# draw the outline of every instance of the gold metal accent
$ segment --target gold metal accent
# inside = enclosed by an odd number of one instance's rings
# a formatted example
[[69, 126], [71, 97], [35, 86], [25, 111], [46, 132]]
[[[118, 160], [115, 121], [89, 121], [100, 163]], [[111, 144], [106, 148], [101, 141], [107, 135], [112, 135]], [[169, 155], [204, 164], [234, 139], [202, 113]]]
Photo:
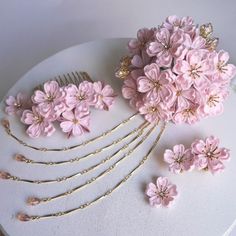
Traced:
[[150, 155], [151, 151], [152, 152], [159, 141], [163, 132], [165, 128], [165, 124], [164, 124], [161, 129], [161, 130], [153, 144], [147, 153], [139, 163], [136, 167], [133, 168], [131, 172], [130, 172], [122, 179], [112, 188], [108, 190], [102, 195], [101, 195], [89, 202], [87, 202], [75, 208], [73, 208], [63, 212], [61, 212], [49, 214], [38, 216], [40, 215], [32, 216], [26, 215], [28, 216], [30, 221], [42, 219], [45, 219], [53, 217], [58, 217], [63, 215], [64, 216], [69, 214], [86, 208], [96, 203], [100, 200], [110, 195], [121, 186], [126, 182], [127, 182], [130, 177], [144, 164]]
[[[52, 166], [55, 165], [69, 164], [81, 161], [82, 160], [86, 159], [89, 157], [93, 156], [106, 150], [123, 141], [127, 139], [134, 134], [139, 131], [142, 131], [143, 127], [145, 127], [147, 126], [147, 122], [143, 122], [141, 125], [130, 132], [122, 137], [115, 140], [109, 144], [101, 148], [96, 149], [95, 151], [84, 155], [80, 157], [75, 157], [71, 159], [63, 161], [52, 161], [48, 162], [42, 161], [37, 161], [27, 158], [24, 156], [20, 154], [16, 154], [15, 157], [15, 159], [25, 163], [27, 164], [31, 164], [48, 165]], [[127, 146], [127, 145], [128, 144], [124, 145]]]
[[204, 24], [200, 26], [200, 36], [202, 36], [204, 38], [208, 38], [212, 35], [213, 31], [213, 27], [211, 23], [206, 23], [208, 24]]
[[200, 28], [200, 36], [202, 36], [205, 40], [206, 38], [206, 43], [207, 49], [211, 51], [215, 50], [218, 44], [219, 40], [219, 38], [212, 37], [213, 29], [213, 27], [211, 23], [206, 23], [208, 24], [201, 25]]
[[[77, 176], [80, 176], [86, 174], [91, 171], [97, 168], [101, 165], [110, 160], [115, 156], [117, 155], [129, 147], [130, 143], [131, 144], [141, 136], [139, 135], [142, 135], [144, 129], [150, 125], [150, 123], [146, 123], [146, 124], [134, 138], [127, 144], [126, 144], [117, 151], [111, 155], [102, 160], [98, 163], [92, 166], [73, 174], [69, 176], [58, 177], [57, 179], [45, 180], [37, 180], [23, 179], [16, 176], [10, 175], [9, 181], [10, 180], [27, 183], [34, 184], [46, 184], [58, 182], [66, 181], [73, 178]], [[128, 155], [125, 154], [124, 157], [126, 157], [130, 155], [139, 145], [137, 147], [137, 144], [134, 148], [128, 151]], [[112, 168], [113, 170], [113, 166], [108, 168]], [[119, 162], [117, 160], [117, 162], [115, 164]], [[141, 141], [140, 145], [142, 143]]]
[[83, 142], [76, 145], [71, 146], [67, 147], [59, 148], [54, 148], [38, 147], [28, 144], [16, 136], [11, 130], [9, 121], [5, 119], [3, 119], [1, 123], [5, 130], [8, 135], [9, 135], [19, 143], [24, 146], [35, 150], [44, 152], [57, 151], [67, 151], [75, 149], [80, 147], [83, 146], [83, 147], [106, 136], [109, 135], [136, 117], [139, 113], [137, 112], [126, 119], [111, 129], [89, 140], [87, 140]]
[[44, 203], [58, 199], [72, 194], [89, 185], [105, 176], [117, 167], [117, 165], [121, 163], [123, 161], [130, 155], [147, 139], [151, 133], [156, 127], [156, 125], [153, 126], [153, 127], [148, 130], [148, 131], [142, 138], [133, 148], [129, 150], [129, 152], [125, 154], [117, 161], [105, 170], [98, 175], [86, 181], [85, 183], [78, 186], [65, 192], [54, 196], [41, 198], [35, 198], [38, 200], [38, 204], [43, 203]]
[[124, 56], [126, 57], [121, 58], [120, 63], [120, 65], [118, 69], [116, 70], [115, 75], [117, 78], [124, 79], [128, 76], [130, 72], [130, 68], [129, 67], [131, 64], [131, 58], [128, 56]]
[[[90, 82], [94, 82], [88, 74], [88, 73], [83, 71], [79, 72], [75, 71], [74, 72], [68, 73], [61, 75], [59, 75], [48, 81], [52, 81], [54, 80], [58, 83], [60, 87], [69, 85], [70, 84], [75, 84], [77, 87], [81, 82], [86, 80]], [[41, 84], [34, 88], [34, 90], [43, 90], [43, 85]]]

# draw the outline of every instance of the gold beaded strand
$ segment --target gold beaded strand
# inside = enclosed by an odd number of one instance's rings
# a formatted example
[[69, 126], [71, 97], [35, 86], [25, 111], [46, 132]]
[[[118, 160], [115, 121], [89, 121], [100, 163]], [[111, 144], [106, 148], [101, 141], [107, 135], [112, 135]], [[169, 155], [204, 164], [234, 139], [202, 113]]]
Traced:
[[[150, 125], [148, 122], [147, 125], [142, 128], [139, 132], [129, 143], [124, 145], [117, 151], [111, 155], [102, 160], [98, 163], [79, 172], [73, 174], [69, 176], [65, 176], [57, 178], [58, 179], [44, 180], [35, 180], [23, 179], [19, 177], [11, 175], [10, 173], [1, 171], [0, 174], [0, 178], [4, 176], [6, 177], [2, 178], [3, 179], [7, 179], [9, 180], [27, 183], [34, 184], [46, 184], [58, 182], [63, 182], [78, 176], [81, 176], [99, 167], [99, 166], [112, 159], [112, 158], [128, 148], [129, 146], [143, 134], [144, 129]], [[127, 152], [130, 154], [128, 155], [125, 154], [124, 157], [126, 157], [130, 155], [141, 143], [140, 144], [135, 146], [134, 148]]]
[[111, 129], [89, 140], [87, 140], [79, 144], [67, 147], [59, 148], [54, 148], [38, 147], [28, 144], [19, 138], [11, 131], [10, 124], [9, 120], [5, 119], [2, 119], [1, 123], [5, 130], [7, 134], [15, 140], [20, 144], [31, 149], [33, 149], [39, 151], [47, 152], [54, 151], [66, 151], [75, 149], [80, 147], [83, 146], [83, 147], [87, 145], [104, 137], [105, 137], [121, 127], [126, 124], [133, 119], [139, 114], [137, 113], [136, 113], [124, 120], [120, 123]]
[[152, 128], [148, 130], [148, 131], [136, 145], [116, 162], [98, 175], [86, 181], [85, 183], [78, 186], [63, 193], [50, 197], [41, 198], [33, 197], [29, 197], [27, 201], [28, 204], [31, 205], [37, 205], [41, 203], [45, 203], [48, 202], [70, 195], [91, 184], [97, 180], [100, 179], [105, 176], [112, 171], [124, 160], [133, 153], [136, 149], [138, 147], [144, 142], [155, 128], [157, 126], [153, 126]]
[[102, 199], [110, 195], [127, 181], [146, 161], [155, 147], [158, 143], [165, 128], [165, 124], [164, 124], [161, 129], [156, 139], [151, 147], [147, 153], [142, 159], [137, 166], [133, 168], [131, 172], [130, 172], [122, 179], [112, 188], [107, 191], [102, 195], [101, 195], [89, 202], [82, 204], [79, 206], [75, 208], [66, 211], [43, 215], [28, 215], [24, 213], [18, 213], [16, 217], [17, 217], [18, 220], [23, 221], [33, 221], [37, 220], [50, 218], [64, 216], [72, 213], [86, 208], [96, 203]]
[[143, 129], [142, 128], [147, 126], [148, 123], [147, 122], [143, 122], [140, 126], [136, 128], [124, 136], [101, 148], [97, 149], [93, 152], [87, 154], [80, 157], [76, 157], [68, 160], [62, 161], [51, 161], [47, 162], [41, 161], [36, 161], [28, 158], [23, 155], [19, 154], [14, 155], [14, 159], [20, 162], [23, 162], [27, 164], [34, 164], [52, 166], [57, 165], [68, 164], [78, 162], [82, 160], [84, 160], [88, 158], [98, 154], [106, 150], [123, 141], [127, 139], [134, 134], [139, 131]]

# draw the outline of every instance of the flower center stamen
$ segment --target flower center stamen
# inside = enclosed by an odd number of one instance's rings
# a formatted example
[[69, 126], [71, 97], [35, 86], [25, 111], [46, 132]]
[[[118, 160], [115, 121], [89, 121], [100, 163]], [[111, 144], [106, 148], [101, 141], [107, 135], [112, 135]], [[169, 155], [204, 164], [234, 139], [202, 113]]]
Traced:
[[217, 69], [218, 69], [220, 73], [226, 73], [227, 69], [225, 63], [225, 62], [220, 60], [217, 65]]
[[208, 100], [207, 103], [210, 107], [213, 107], [217, 105], [218, 102], [219, 104], [219, 96], [215, 95], [211, 95]]
[[75, 125], [78, 124], [79, 124], [79, 120], [75, 119], [72, 120], [72, 121]]
[[14, 108], [15, 107], [18, 109], [22, 107], [22, 104], [15, 102], [14, 104]]
[[189, 75], [194, 79], [196, 79], [200, 77], [200, 73], [202, 73], [201, 69], [200, 71], [201, 67], [202, 66], [192, 65], [191, 66], [191, 67], [189, 71]]

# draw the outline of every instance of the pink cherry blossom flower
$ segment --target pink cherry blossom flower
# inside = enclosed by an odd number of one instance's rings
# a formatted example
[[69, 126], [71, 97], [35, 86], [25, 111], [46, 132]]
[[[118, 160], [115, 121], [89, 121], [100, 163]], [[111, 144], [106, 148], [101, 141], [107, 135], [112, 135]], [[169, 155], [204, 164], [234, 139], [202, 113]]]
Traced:
[[177, 194], [177, 190], [176, 185], [172, 184], [166, 177], [158, 177], [156, 181], [156, 184], [150, 183], [148, 185], [145, 193], [149, 198], [149, 202], [151, 206], [156, 206], [154, 207], [162, 206], [166, 207], [170, 206], [170, 205], [176, 197], [178, 193]]
[[63, 132], [67, 133], [68, 137], [72, 136], [70, 135], [77, 136], [84, 134], [85, 132], [89, 132], [89, 125], [90, 119], [88, 107], [86, 104], [79, 104], [75, 109], [70, 111], [66, 111], [63, 113], [62, 114], [63, 119], [61, 123], [60, 122], [60, 127], [61, 127]]
[[131, 53], [136, 54], [140, 54], [140, 50], [141, 52], [144, 48], [145, 50], [146, 43], [150, 41], [153, 37], [154, 31], [155, 31], [154, 27], [153, 29], [141, 28], [143, 29], [138, 30], [137, 35], [137, 39], [131, 39], [128, 44], [128, 48]]
[[7, 97], [6, 102], [5, 100], [6, 106], [5, 111], [8, 115], [12, 115], [16, 114], [18, 115], [22, 115], [23, 110], [30, 108], [31, 104], [31, 102], [27, 95], [21, 92], [17, 94], [16, 97], [12, 96]]
[[163, 101], [167, 102], [173, 94], [172, 91], [172, 87], [170, 83], [172, 79], [170, 73], [167, 72], [169, 71], [162, 71], [161, 73], [160, 69], [156, 63], [152, 63], [152, 64], [146, 66], [144, 69], [145, 76], [140, 76], [137, 80], [137, 87], [139, 92], [143, 93], [147, 93], [147, 96], [153, 98], [158, 102]]
[[196, 101], [198, 98], [198, 92], [193, 88], [185, 89], [185, 88], [182, 84], [177, 81], [176, 80], [173, 87], [173, 91], [174, 95], [172, 96], [171, 105], [173, 112], [176, 112], [185, 108], [189, 107], [191, 103]]
[[192, 144], [191, 149], [192, 147], [192, 152], [194, 155], [194, 164], [196, 168], [200, 170], [205, 169], [209, 170], [212, 174], [222, 171], [225, 167], [223, 162], [226, 160], [229, 160], [230, 156], [229, 149], [219, 147], [219, 139], [213, 136], [211, 136], [203, 140], [197, 140]]
[[199, 121], [200, 115], [199, 117], [198, 111], [199, 105], [195, 104], [190, 104], [189, 107], [186, 108], [182, 110], [177, 111], [173, 116], [173, 122], [177, 124], [187, 123], [188, 124], [193, 124]]
[[186, 43], [188, 50], [193, 50], [191, 49], [195, 50], [202, 49], [206, 49], [206, 39], [205, 39], [202, 37], [198, 35], [197, 35], [192, 39], [191, 40], [190, 36], [186, 35]]
[[141, 76], [142, 76], [144, 72], [143, 73], [143, 68], [147, 65], [151, 63], [152, 59], [153, 58], [151, 58], [147, 55], [146, 51], [143, 51], [139, 54], [134, 55], [132, 59], [131, 60], [132, 69], [131, 74], [134, 78]]
[[103, 82], [99, 81], [98, 82], [94, 82], [95, 99], [94, 100], [95, 108], [97, 108], [103, 110], [109, 110], [109, 109], [114, 103], [116, 95], [115, 96], [114, 91], [110, 85], [105, 85]]
[[163, 104], [154, 100], [149, 100], [151, 101], [145, 101], [144, 104], [140, 106], [139, 110], [140, 114], [144, 115], [145, 119], [150, 122], [152, 123], [156, 123], [160, 121], [168, 121], [171, 119], [171, 115], [170, 111], [167, 110]]
[[93, 106], [95, 93], [94, 92], [93, 83], [86, 81], [84, 81], [80, 83], [78, 87], [76, 85], [72, 84], [68, 85], [69, 86], [65, 87], [66, 95], [65, 101], [67, 106], [71, 108], [72, 109], [76, 107], [78, 105], [83, 103], [89, 106], [92, 105]]
[[167, 149], [165, 150], [164, 155], [164, 161], [169, 164], [169, 170], [174, 173], [177, 174], [183, 171], [188, 171], [193, 169], [193, 167], [194, 159], [190, 149], [185, 149], [184, 145], [182, 144], [178, 144], [180, 145], [175, 145], [173, 148], [173, 150]]
[[161, 67], [170, 67], [172, 62], [173, 57], [174, 58], [179, 58], [183, 59], [187, 51], [186, 52], [186, 47], [184, 43], [185, 41], [185, 35], [182, 31], [177, 31], [172, 34], [171, 34], [169, 30], [165, 28], [159, 28], [156, 33], [155, 36], [155, 41], [151, 42], [147, 48], [147, 52], [149, 56], [156, 56], [156, 63]]
[[202, 97], [204, 97], [204, 101], [201, 105], [199, 109], [203, 117], [209, 115], [214, 116], [222, 114], [223, 110], [223, 101], [225, 100], [229, 93], [229, 91], [224, 88], [219, 87], [219, 85], [215, 84], [214, 86], [214, 84], [204, 89], [206, 90], [202, 92]]
[[122, 92], [123, 96], [125, 99], [129, 99], [130, 105], [135, 108], [138, 108], [141, 103], [142, 105], [142, 99], [141, 94], [137, 89], [137, 83], [135, 79], [131, 76], [129, 75], [124, 81], [124, 83], [122, 87]]
[[64, 100], [65, 98], [65, 93], [62, 88], [61, 89], [56, 81], [49, 81], [44, 84], [44, 91], [37, 90], [32, 97], [32, 101], [36, 104], [37, 104], [40, 109], [42, 114], [46, 117], [50, 117], [56, 119], [61, 115], [61, 113], [65, 111], [66, 107]]
[[216, 80], [220, 80], [229, 81], [236, 75], [236, 69], [235, 65], [227, 63], [229, 59], [229, 54], [223, 50], [218, 51], [220, 52], [214, 54], [213, 58], [214, 68], [214, 76]]
[[27, 134], [32, 138], [36, 138], [40, 136], [41, 135], [47, 136], [51, 136], [55, 131], [55, 129], [50, 118], [47, 118], [42, 115], [40, 110], [38, 107], [34, 106], [33, 105], [32, 110], [25, 110], [22, 115], [21, 120], [24, 124], [29, 125], [29, 126], [26, 131]]
[[187, 88], [191, 88], [192, 83], [196, 89], [201, 89], [205, 87], [209, 84], [209, 80], [207, 76], [212, 73], [212, 67], [210, 62], [207, 57], [208, 51], [206, 50], [200, 49], [202, 50], [191, 50], [187, 53], [186, 58], [186, 60], [178, 60], [174, 66], [173, 69], [174, 72], [179, 75], [177, 79], [178, 80]]
[[181, 18], [175, 15], [173, 15], [168, 17], [167, 17], [165, 22], [163, 24], [164, 27], [171, 31], [176, 31], [181, 30], [191, 35], [194, 33], [195, 29], [195, 27], [194, 22], [192, 18], [187, 16], [188, 17], [185, 17]]

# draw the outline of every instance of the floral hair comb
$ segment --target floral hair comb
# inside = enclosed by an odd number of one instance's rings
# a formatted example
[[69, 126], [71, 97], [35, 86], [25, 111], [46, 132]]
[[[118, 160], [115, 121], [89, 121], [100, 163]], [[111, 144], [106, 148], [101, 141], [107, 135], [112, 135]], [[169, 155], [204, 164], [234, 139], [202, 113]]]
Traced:
[[66, 133], [68, 137], [73, 136], [81, 135], [84, 133], [89, 132], [90, 114], [90, 107], [102, 110], [109, 110], [110, 106], [113, 105], [115, 96], [114, 92], [110, 85], [105, 84], [101, 81], [93, 82], [86, 72], [81, 73], [83, 77], [79, 76], [77, 72], [71, 74], [76, 75], [78, 79], [73, 79], [68, 73], [68, 80], [66, 76], [64, 76], [64, 81], [60, 76], [54, 80], [49, 81], [35, 90], [30, 101], [27, 96], [20, 93], [16, 97], [10, 96], [6, 99], [6, 107], [5, 111], [10, 115], [15, 114], [21, 115], [21, 122], [28, 126], [26, 132], [31, 138], [36, 138], [41, 135], [50, 136], [55, 132], [54, 122], [59, 122], [62, 131]]

